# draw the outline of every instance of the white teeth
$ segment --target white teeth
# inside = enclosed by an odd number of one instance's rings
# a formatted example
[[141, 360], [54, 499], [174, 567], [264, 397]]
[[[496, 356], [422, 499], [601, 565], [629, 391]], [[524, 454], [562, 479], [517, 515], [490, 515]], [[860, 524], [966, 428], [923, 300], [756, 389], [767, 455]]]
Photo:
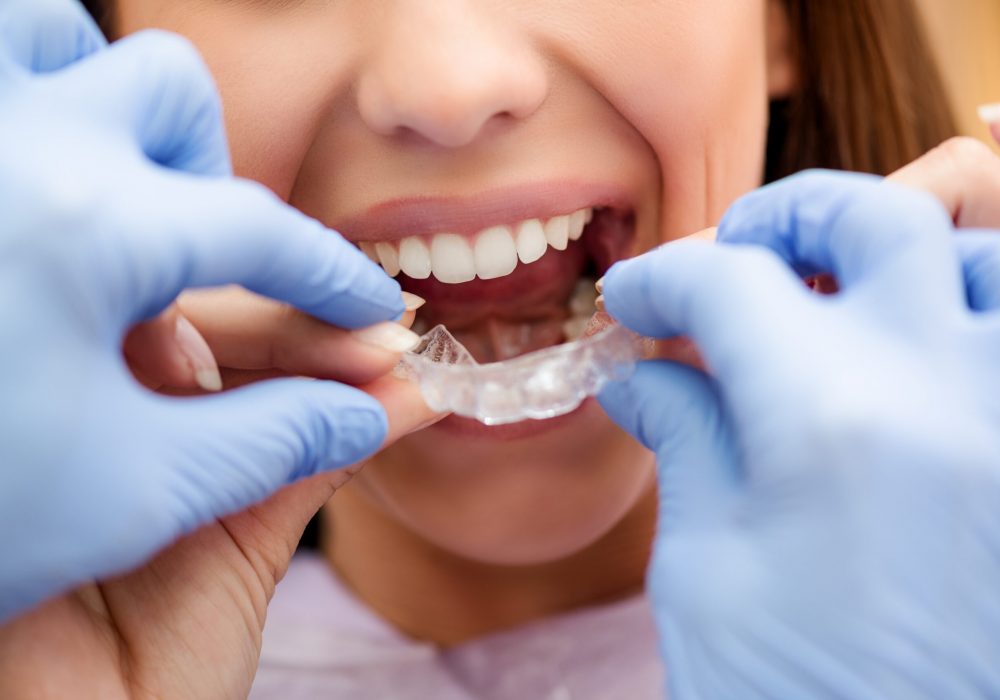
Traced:
[[504, 226], [500, 226], [484, 230], [476, 239], [474, 252], [475, 272], [482, 279], [493, 279], [509, 275], [516, 267], [518, 260], [518, 252], [509, 228]]
[[483, 230], [473, 238], [451, 233], [441, 233], [429, 237], [409, 236], [401, 239], [397, 245], [389, 242], [359, 242], [359, 247], [372, 259], [380, 262], [390, 276], [395, 276], [401, 271], [415, 279], [425, 279], [431, 276], [444, 283], [456, 284], [470, 281], [476, 277], [486, 280], [506, 276], [514, 271], [518, 262], [529, 264], [539, 260], [550, 247], [561, 251], [567, 249], [570, 240], [579, 240], [585, 227], [593, 218], [593, 208], [587, 208], [565, 215], [554, 217], [543, 223], [540, 219], [530, 219], [513, 226], [496, 226]]
[[516, 242], [517, 254], [522, 263], [529, 264], [536, 261], [543, 256], [547, 249], [548, 245], [543, 226], [539, 220], [533, 219], [521, 224], [517, 229]]
[[570, 215], [568, 223], [568, 236], [569, 240], [578, 240], [581, 236], [587, 222], [586, 221], [587, 214], [589, 210], [580, 210]]
[[568, 305], [570, 316], [563, 324], [563, 331], [567, 341], [571, 341], [579, 339], [588, 325], [589, 321], [595, 310], [595, 301], [597, 294], [593, 279], [581, 278], [577, 283]]
[[568, 216], [560, 216], [550, 219], [544, 226], [545, 233], [548, 244], [557, 250], [561, 251], [566, 249], [568, 245], [569, 225], [570, 221]]
[[411, 278], [418, 279], [425, 279], [429, 277], [432, 271], [431, 254], [423, 240], [418, 237], [412, 236], [401, 239], [399, 253], [399, 264], [402, 271]]
[[476, 264], [471, 247], [465, 238], [456, 234], [439, 234], [432, 237], [430, 257], [431, 270], [436, 279], [444, 283], [455, 284], [471, 281], [476, 275]]
[[396, 276], [400, 271], [399, 258], [399, 254], [395, 246], [386, 242], [380, 242], [373, 245], [379, 261], [389, 276]]
[[562, 328], [565, 337], [567, 341], [574, 341], [579, 339], [583, 334], [589, 322], [589, 318], [585, 317], [572, 317], [563, 322]]
[[588, 319], [593, 314], [595, 307], [595, 301], [598, 295], [595, 287], [594, 280], [587, 278], [581, 278], [576, 285], [568, 307], [571, 313], [575, 316], [582, 316]]

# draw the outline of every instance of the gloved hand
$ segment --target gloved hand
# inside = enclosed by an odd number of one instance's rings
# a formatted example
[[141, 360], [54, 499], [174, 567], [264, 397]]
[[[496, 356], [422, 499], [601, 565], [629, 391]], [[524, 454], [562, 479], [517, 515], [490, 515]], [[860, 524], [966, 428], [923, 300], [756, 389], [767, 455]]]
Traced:
[[[673, 699], [833, 699], [995, 698], [1000, 696], [1000, 391], [998, 297], [978, 296], [977, 311], [968, 305], [951, 219], [934, 197], [868, 176], [811, 172], [766, 188], [739, 200], [721, 223], [719, 245], [682, 241], [612, 267], [604, 282], [607, 312], [639, 333], [660, 337], [691, 336], [705, 360], [710, 373], [662, 361], [643, 362], [630, 380], [608, 387], [600, 401], [612, 417], [657, 454], [660, 473], [660, 524], [648, 579]], [[833, 272], [841, 292], [824, 298], [807, 291], [799, 274]]]
[[5, 0], [0, 6], [0, 490], [0, 619], [83, 582], [132, 568], [185, 532], [260, 500], [290, 481], [359, 460], [379, 448], [386, 434], [386, 415], [378, 400], [334, 381], [281, 380], [206, 398], [170, 399], [144, 391], [131, 377], [121, 356], [121, 337], [133, 323], [156, 316], [185, 288], [237, 283], [339, 326], [356, 329], [400, 316], [404, 308], [398, 285], [343, 238], [283, 204], [261, 186], [232, 178], [218, 95], [196, 51], [180, 38], [159, 32], [140, 34], [108, 47], [84, 10], [73, 0]]

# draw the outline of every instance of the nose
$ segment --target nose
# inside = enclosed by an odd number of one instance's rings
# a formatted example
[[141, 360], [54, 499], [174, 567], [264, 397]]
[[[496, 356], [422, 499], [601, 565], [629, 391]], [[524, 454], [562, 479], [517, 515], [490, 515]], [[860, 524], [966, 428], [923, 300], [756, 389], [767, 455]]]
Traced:
[[372, 49], [361, 68], [357, 84], [357, 104], [362, 120], [379, 135], [396, 135], [408, 130], [435, 144], [453, 148], [473, 143], [487, 125], [497, 121], [527, 118], [544, 102], [549, 88], [545, 65], [526, 42], [519, 42], [511, 27], [503, 27], [468, 0], [397, 0], [372, 26]]

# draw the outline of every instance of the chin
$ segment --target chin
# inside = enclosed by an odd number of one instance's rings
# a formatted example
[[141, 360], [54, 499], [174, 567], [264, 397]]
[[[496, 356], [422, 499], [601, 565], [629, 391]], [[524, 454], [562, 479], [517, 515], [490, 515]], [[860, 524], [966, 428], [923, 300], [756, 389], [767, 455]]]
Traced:
[[655, 482], [655, 457], [619, 429], [604, 415], [597, 402], [589, 402], [557, 425], [541, 430], [528, 430], [522, 437], [501, 440], [459, 434], [450, 426], [435, 427], [410, 436], [383, 452], [356, 478], [371, 500], [418, 537], [453, 555], [486, 564], [502, 566], [528, 566], [565, 559], [597, 542], [625, 518]]

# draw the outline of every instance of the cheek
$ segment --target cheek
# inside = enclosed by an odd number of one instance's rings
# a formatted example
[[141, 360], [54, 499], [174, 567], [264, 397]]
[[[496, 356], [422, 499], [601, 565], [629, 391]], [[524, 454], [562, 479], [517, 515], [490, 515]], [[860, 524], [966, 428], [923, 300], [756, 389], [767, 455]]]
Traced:
[[211, 72], [222, 97], [234, 168], [237, 174], [264, 183], [284, 199], [288, 199], [303, 160], [321, 125], [333, 96], [343, 92], [348, 79], [348, 58], [352, 50], [352, 35], [346, 31], [347, 23], [328, 16], [321, 23], [307, 11], [272, 13], [252, 8], [235, 8], [223, 2], [215, 9], [200, 3], [182, 0], [173, 3], [123, 2], [118, 23], [125, 34], [148, 28], [165, 29], [185, 36], [199, 49]]
[[[649, 12], [637, 12], [629, 25], [595, 38], [580, 61], [592, 63], [592, 71], [602, 90], [652, 147], [660, 163], [662, 182], [659, 242], [678, 238], [717, 223], [732, 200], [761, 184], [766, 139], [768, 103], [766, 75], [765, 5], [758, 1], [701, 0], [650, 4]], [[614, 55], [616, 60], [596, 62], [603, 55]]]

